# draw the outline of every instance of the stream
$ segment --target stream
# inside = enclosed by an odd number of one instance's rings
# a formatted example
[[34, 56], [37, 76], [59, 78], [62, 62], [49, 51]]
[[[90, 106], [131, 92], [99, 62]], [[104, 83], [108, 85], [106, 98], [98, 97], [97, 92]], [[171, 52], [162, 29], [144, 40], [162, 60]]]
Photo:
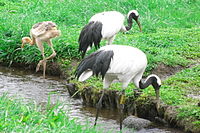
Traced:
[[[81, 100], [72, 98], [69, 95], [66, 88], [66, 81], [59, 79], [58, 77], [48, 76], [43, 80], [42, 74], [27, 70], [23, 69], [15, 68], [11, 68], [0, 66], [0, 93], [1, 95], [6, 92], [8, 93], [8, 96], [13, 97], [22, 98], [26, 102], [32, 101], [40, 105], [45, 105], [50, 97], [51, 104], [56, 104], [57, 102], [64, 103], [64, 108], [66, 112], [70, 119], [74, 119], [81, 124], [90, 123], [92, 128], [94, 121], [95, 117], [96, 109], [91, 107], [87, 107], [83, 105]], [[119, 131], [119, 114], [117, 110], [101, 109], [97, 123], [97, 127], [101, 130], [106, 133], [108, 132], [115, 133]], [[143, 129], [139, 131], [134, 131], [137, 133], [184, 133], [178, 130], [160, 126], [149, 129]], [[134, 133], [133, 129], [124, 128], [122, 133]]]

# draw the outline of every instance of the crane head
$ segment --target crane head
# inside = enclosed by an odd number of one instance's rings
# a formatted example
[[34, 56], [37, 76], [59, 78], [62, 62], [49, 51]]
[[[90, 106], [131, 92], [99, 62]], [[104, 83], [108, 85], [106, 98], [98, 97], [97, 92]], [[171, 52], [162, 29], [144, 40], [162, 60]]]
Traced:
[[32, 41], [29, 37], [23, 37], [21, 41], [22, 41], [21, 49], [22, 48], [24, 48], [24, 45], [28, 43], [30, 44]]
[[130, 17], [135, 20], [139, 27], [141, 33], [142, 31], [142, 30], [140, 22], [138, 19], [139, 17], [139, 12], [138, 14], [137, 10], [133, 10], [129, 11], [129, 12], [127, 16], [128, 19]]

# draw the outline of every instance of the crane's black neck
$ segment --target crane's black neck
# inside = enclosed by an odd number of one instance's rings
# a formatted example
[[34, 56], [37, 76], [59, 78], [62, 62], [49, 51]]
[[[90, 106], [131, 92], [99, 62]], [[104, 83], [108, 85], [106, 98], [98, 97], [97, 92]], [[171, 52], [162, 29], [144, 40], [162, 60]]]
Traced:
[[140, 79], [139, 86], [140, 89], [145, 89], [146, 88], [150, 85], [152, 85], [156, 91], [157, 90], [161, 87], [160, 86], [157, 82], [157, 78], [153, 76], [151, 77], [150, 77], [146, 80], [144, 81], [146, 82], [142, 82]]
[[132, 13], [128, 16], [127, 23], [128, 21], [128, 26], [126, 26], [126, 30], [128, 31], [132, 28], [133, 20], [132, 22], [133, 18], [136, 22], [138, 18], [139, 17], [134, 14], [136, 13]]
[[126, 30], [128, 31], [132, 28], [132, 24], [133, 24], [131, 15], [130, 15], [127, 20], [128, 24], [128, 26], [126, 26]]

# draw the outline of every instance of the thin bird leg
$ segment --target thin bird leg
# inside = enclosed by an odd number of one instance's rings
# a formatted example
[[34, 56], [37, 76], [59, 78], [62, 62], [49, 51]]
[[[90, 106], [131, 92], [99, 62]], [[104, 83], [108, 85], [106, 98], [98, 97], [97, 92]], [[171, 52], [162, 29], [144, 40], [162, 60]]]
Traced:
[[46, 71], [46, 60], [44, 58], [43, 63], [43, 78], [45, 78], [45, 77], [46, 73], [45, 75]]
[[52, 40], [48, 40], [47, 42], [49, 46], [50, 46], [53, 53], [48, 57], [44, 58], [47, 60], [52, 58], [56, 56], [56, 53], [53, 47], [53, 45], [51, 41]]
[[102, 101], [104, 94], [104, 90], [103, 88], [102, 94], [97, 104], [96, 108], [97, 108], [96, 112], [96, 116], [94, 125], [95, 127], [97, 122], [99, 111], [102, 107]]
[[[46, 64], [47, 60], [52, 58], [56, 56], [56, 53], [53, 47], [51, 40], [48, 40], [47, 42], [49, 46], [50, 46], [53, 53], [48, 57], [44, 58], [43, 59], [43, 78], [45, 78], [45, 77], [46, 73], [45, 75], [46, 71]], [[43, 55], [43, 57], [44, 57], [44, 56]]]
[[[44, 50], [44, 48], [41, 41], [38, 39], [36, 39], [36, 43], [39, 49], [40, 50], [43, 57], [43, 60], [40, 60], [38, 64], [37, 63], [36, 72], [38, 72], [41, 65], [41, 64], [45, 65], [43, 63], [45, 59]], [[44, 75], [43, 74], [43, 76], [44, 76]]]
[[123, 111], [124, 110], [125, 98], [125, 89], [123, 89], [121, 93], [120, 100], [119, 105], [120, 103], [120, 132], [122, 129], [122, 123], [124, 115], [123, 117], [124, 114]]

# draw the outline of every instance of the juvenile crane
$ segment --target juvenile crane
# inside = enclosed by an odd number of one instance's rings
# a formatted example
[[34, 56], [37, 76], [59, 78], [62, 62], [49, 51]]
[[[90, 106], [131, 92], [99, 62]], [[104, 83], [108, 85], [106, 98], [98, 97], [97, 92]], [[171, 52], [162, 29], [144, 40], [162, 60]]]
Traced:
[[132, 10], [127, 14], [127, 18], [128, 26], [125, 26], [124, 23], [125, 18], [124, 15], [119, 12], [115, 11], [110, 11], [98, 13], [91, 17], [88, 24], [84, 26], [80, 34], [78, 42], [79, 42], [79, 52], [83, 53], [82, 54], [82, 56], [83, 58], [88, 48], [93, 46], [93, 43], [96, 49], [100, 47], [100, 41], [103, 39], [108, 41], [107, 45], [108, 44], [112, 44], [116, 34], [121, 31], [124, 32], [129, 31], [132, 27], [133, 22], [132, 20], [134, 19], [138, 25], [140, 29], [141, 32], [142, 30], [140, 23], [138, 19], [139, 18], [139, 14], [136, 10]]
[[76, 70], [76, 77], [77, 77], [79, 81], [84, 81], [86, 80], [93, 75], [97, 75], [95, 76], [101, 75], [103, 80], [103, 91], [98, 103], [97, 104], [97, 111], [96, 115], [95, 124], [94, 123], [95, 126], [98, 118], [99, 109], [100, 109], [102, 105], [102, 101], [104, 94], [104, 89], [109, 88], [110, 84], [114, 81], [118, 81], [122, 83], [122, 92], [119, 103], [120, 103], [121, 114], [120, 119], [120, 131], [122, 128], [122, 120], [124, 104], [125, 100], [124, 99], [125, 95], [124, 95], [126, 87], [127, 87], [130, 82], [133, 82], [136, 87], [141, 89], [145, 89], [146, 88], [150, 85], [152, 85], [155, 90], [156, 95], [157, 107], [159, 108], [160, 101], [159, 98], [159, 90], [161, 86], [161, 80], [157, 75], [153, 74], [149, 75], [143, 82], [142, 77], [147, 65], [147, 58], [145, 54], [140, 50], [136, 48], [130, 46], [118, 45], [107, 45], [102, 47], [97, 51], [86, 57], [81, 61]]
[[[36, 72], [39, 71], [40, 66], [43, 65], [43, 76], [45, 79], [46, 65], [47, 60], [52, 58], [56, 56], [56, 53], [53, 47], [53, 45], [51, 39], [61, 35], [61, 31], [57, 29], [57, 25], [53, 22], [49, 21], [45, 21], [43, 22], [37, 23], [33, 25], [30, 31], [30, 37], [23, 37], [22, 39], [22, 43], [21, 47], [24, 48], [24, 45], [28, 43], [31, 45], [37, 44], [37, 46], [41, 52], [43, 59], [39, 61], [36, 68]], [[48, 42], [46, 43], [50, 46], [53, 53], [48, 57], [45, 57], [44, 50], [43, 42]]]

